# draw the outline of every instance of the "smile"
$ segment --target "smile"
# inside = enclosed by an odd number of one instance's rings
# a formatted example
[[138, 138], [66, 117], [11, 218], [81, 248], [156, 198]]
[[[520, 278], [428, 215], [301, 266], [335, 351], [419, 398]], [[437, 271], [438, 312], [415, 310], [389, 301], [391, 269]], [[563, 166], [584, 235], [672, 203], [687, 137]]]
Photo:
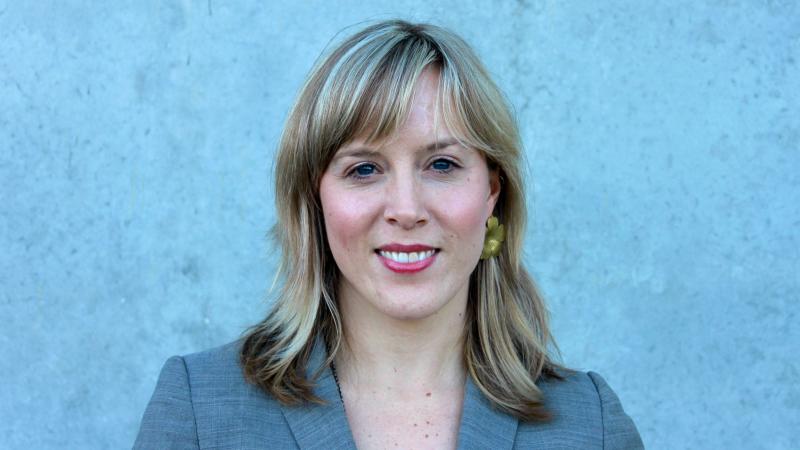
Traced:
[[390, 244], [382, 247], [376, 250], [376, 254], [385, 267], [394, 272], [400, 274], [411, 274], [419, 272], [431, 266], [435, 261], [439, 250], [426, 245], [412, 244], [414, 245]]
[[420, 252], [392, 252], [379, 250], [379, 254], [383, 257], [398, 263], [415, 263], [430, 258], [435, 254], [435, 250], [431, 250]]

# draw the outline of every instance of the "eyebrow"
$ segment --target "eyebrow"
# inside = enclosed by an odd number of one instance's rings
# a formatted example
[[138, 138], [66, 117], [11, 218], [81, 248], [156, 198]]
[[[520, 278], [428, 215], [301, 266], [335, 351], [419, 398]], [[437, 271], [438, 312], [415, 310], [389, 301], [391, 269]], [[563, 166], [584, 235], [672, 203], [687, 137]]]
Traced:
[[[357, 147], [355, 148], [346, 150], [339, 152], [334, 156], [333, 160], [336, 160], [347, 157], [373, 157], [380, 154], [378, 150], [368, 147]], [[456, 138], [450, 138], [430, 143], [420, 149], [426, 152], [431, 152], [461, 143]]]
[[459, 139], [451, 138], [432, 143], [425, 147], [424, 146], [424, 150], [428, 152], [433, 151], [461, 143], [457, 140]]

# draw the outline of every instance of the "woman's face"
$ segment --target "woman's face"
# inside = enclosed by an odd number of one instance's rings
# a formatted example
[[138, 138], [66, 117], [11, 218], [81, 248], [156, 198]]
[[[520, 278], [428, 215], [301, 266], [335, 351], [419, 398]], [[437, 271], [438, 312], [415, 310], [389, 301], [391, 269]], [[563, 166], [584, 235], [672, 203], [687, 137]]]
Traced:
[[[489, 171], [485, 158], [476, 150], [459, 145], [448, 130], [443, 129], [443, 119], [434, 115], [439, 71], [431, 68], [422, 71], [406, 123], [392, 136], [378, 144], [368, 145], [360, 140], [354, 140], [339, 149], [321, 178], [320, 194], [327, 236], [332, 254], [341, 273], [338, 295], [343, 308], [400, 319], [420, 319], [428, 317], [446, 308], [462, 311], [466, 302], [469, 277], [479, 259], [484, 239], [486, 221], [491, 214], [499, 194], [498, 174]], [[434, 119], [441, 126], [434, 130]]]

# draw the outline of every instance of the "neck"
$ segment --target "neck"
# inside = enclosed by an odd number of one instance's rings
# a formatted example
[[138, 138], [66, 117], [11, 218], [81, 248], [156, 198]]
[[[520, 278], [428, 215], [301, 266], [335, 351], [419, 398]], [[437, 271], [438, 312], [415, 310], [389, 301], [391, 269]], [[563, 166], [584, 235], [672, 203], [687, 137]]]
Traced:
[[463, 358], [464, 343], [463, 336], [466, 296], [460, 301], [452, 301], [435, 313], [422, 319], [398, 319], [390, 317], [369, 307], [366, 302], [341, 294], [339, 299], [344, 335], [342, 346], [335, 360], [336, 367], [341, 384], [353, 387], [391, 387], [399, 391], [425, 389], [458, 389], [463, 386], [466, 374]]

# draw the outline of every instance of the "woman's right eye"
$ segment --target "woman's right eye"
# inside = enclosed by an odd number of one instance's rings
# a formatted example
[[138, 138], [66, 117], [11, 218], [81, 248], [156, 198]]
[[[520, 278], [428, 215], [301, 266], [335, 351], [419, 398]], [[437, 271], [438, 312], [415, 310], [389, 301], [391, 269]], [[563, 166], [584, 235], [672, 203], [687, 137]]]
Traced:
[[369, 163], [365, 163], [357, 166], [352, 169], [347, 175], [358, 180], [365, 179], [376, 173], [377, 167], [373, 164]]

